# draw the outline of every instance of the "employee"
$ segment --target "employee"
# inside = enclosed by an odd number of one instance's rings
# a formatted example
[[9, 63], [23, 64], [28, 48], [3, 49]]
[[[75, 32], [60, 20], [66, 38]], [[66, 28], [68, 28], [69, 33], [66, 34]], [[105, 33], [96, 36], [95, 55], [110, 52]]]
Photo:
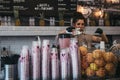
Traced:
[[79, 44], [79, 46], [84, 45], [85, 45], [89, 48], [91, 48], [93, 40], [95, 42], [106, 41], [104, 42], [108, 43], [108, 39], [102, 29], [99, 28], [94, 32], [100, 34], [100, 36], [99, 37], [94, 35], [86, 34], [85, 31], [85, 17], [81, 14], [83, 13], [75, 12], [73, 16], [72, 25], [71, 27], [66, 28], [66, 29], [61, 31], [60, 33], [70, 33], [74, 35], [77, 35], [78, 40]]

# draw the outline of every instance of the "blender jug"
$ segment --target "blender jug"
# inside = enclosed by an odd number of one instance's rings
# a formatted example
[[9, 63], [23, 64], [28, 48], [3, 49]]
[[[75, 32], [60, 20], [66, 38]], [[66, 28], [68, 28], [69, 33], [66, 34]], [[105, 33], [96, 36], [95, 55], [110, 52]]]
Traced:
[[65, 33], [61, 33], [60, 35], [59, 33], [59, 43], [60, 49], [68, 48], [70, 44], [70, 39], [72, 35], [70, 34]]

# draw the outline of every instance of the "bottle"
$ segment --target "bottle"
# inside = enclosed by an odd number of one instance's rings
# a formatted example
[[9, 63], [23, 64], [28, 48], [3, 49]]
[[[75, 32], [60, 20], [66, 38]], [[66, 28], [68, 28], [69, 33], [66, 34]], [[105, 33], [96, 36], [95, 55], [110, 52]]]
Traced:
[[101, 51], [105, 51], [105, 42], [104, 41], [100, 41], [100, 49]]
[[52, 17], [50, 17], [50, 26], [52, 26]]
[[4, 26], [7, 26], [7, 16], [4, 16]]
[[51, 65], [51, 74], [52, 72], [51, 76], [52, 80], [58, 80], [59, 78], [59, 65], [58, 52], [57, 47], [54, 45], [52, 45], [51, 54], [50, 52]]
[[77, 80], [79, 77], [79, 70], [80, 72], [79, 67], [79, 63], [78, 50], [78, 45], [75, 43], [79, 42], [77, 40], [77, 38], [71, 38], [70, 41], [70, 50], [69, 48], [70, 52], [71, 61], [70, 59], [71, 63], [72, 72], [71, 70], [72, 74], [73, 80]]
[[32, 79], [35, 80], [40, 80], [40, 71], [41, 71], [40, 67], [41, 63], [40, 58], [40, 49], [38, 41], [33, 41], [32, 44]]
[[63, 13], [61, 12], [59, 12], [59, 26], [64, 26], [64, 24]]
[[8, 24], [7, 22], [8, 26], [9, 26], [13, 25], [12, 24], [11, 18], [12, 17], [8, 16]]
[[35, 21], [34, 17], [30, 17], [29, 20], [29, 26], [35, 26]]
[[90, 22], [90, 26], [96, 26], [96, 21], [95, 23], [96, 19], [95, 21], [95, 16], [92, 14], [89, 18]]
[[21, 19], [17, 18], [15, 20], [15, 26], [20, 26], [21, 24], [20, 20]]
[[99, 20], [99, 26], [104, 26], [104, 20], [105, 19], [101, 18]]
[[29, 55], [30, 55], [28, 46], [26, 45], [25, 44], [22, 48], [20, 55], [19, 61], [20, 65], [20, 80], [29, 80], [29, 76], [30, 78], [29, 73]]
[[52, 17], [52, 26], [55, 26], [55, 19], [56, 18]]
[[50, 61], [50, 40], [46, 39], [44, 39], [42, 43], [42, 79], [45, 80], [49, 80], [50, 78], [50, 67], [49, 69]]
[[69, 58], [68, 60], [69, 56], [68, 58], [69, 52], [69, 48], [63, 48], [65, 49], [60, 49], [60, 64], [61, 70], [60, 68], [61, 72], [60, 70], [61, 74], [61, 80], [69, 80], [68, 77], [68, 64], [69, 60], [68, 62]]
[[14, 14], [15, 22], [15, 26], [20, 26], [21, 24], [19, 16], [19, 9], [18, 8], [14, 8]]
[[59, 26], [64, 26], [64, 22], [65, 23], [63, 19], [62, 18], [59, 22]]
[[39, 25], [41, 26], [45, 26], [44, 14], [45, 13], [41, 13], [40, 16]]
[[107, 13], [105, 13], [105, 26], [110, 26], [109, 14]]

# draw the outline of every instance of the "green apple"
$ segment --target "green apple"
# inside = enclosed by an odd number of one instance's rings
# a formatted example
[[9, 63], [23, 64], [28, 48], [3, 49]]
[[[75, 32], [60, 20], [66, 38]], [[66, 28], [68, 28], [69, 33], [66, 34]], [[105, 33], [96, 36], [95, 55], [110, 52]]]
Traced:
[[90, 66], [91, 69], [96, 71], [97, 69], [98, 71], [98, 67], [95, 63], [91, 63]]

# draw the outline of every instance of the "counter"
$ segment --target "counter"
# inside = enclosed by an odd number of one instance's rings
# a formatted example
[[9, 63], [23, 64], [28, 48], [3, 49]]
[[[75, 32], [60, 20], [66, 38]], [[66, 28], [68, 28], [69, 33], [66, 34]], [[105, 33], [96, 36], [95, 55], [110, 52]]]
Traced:
[[[50, 36], [48, 35], [53, 36], [54, 36], [58, 34], [61, 30], [63, 30], [67, 27], [69, 26], [1, 26], [0, 29], [0, 36], [34, 36], [38, 35], [45, 36]], [[116, 27], [112, 26], [109, 27], [105, 26], [97, 26], [99, 27], [91, 26], [93, 27], [86, 26], [86, 33], [90, 34], [94, 34], [95, 30], [98, 28], [102, 28], [107, 35], [120, 35], [120, 26], [114, 26]]]

